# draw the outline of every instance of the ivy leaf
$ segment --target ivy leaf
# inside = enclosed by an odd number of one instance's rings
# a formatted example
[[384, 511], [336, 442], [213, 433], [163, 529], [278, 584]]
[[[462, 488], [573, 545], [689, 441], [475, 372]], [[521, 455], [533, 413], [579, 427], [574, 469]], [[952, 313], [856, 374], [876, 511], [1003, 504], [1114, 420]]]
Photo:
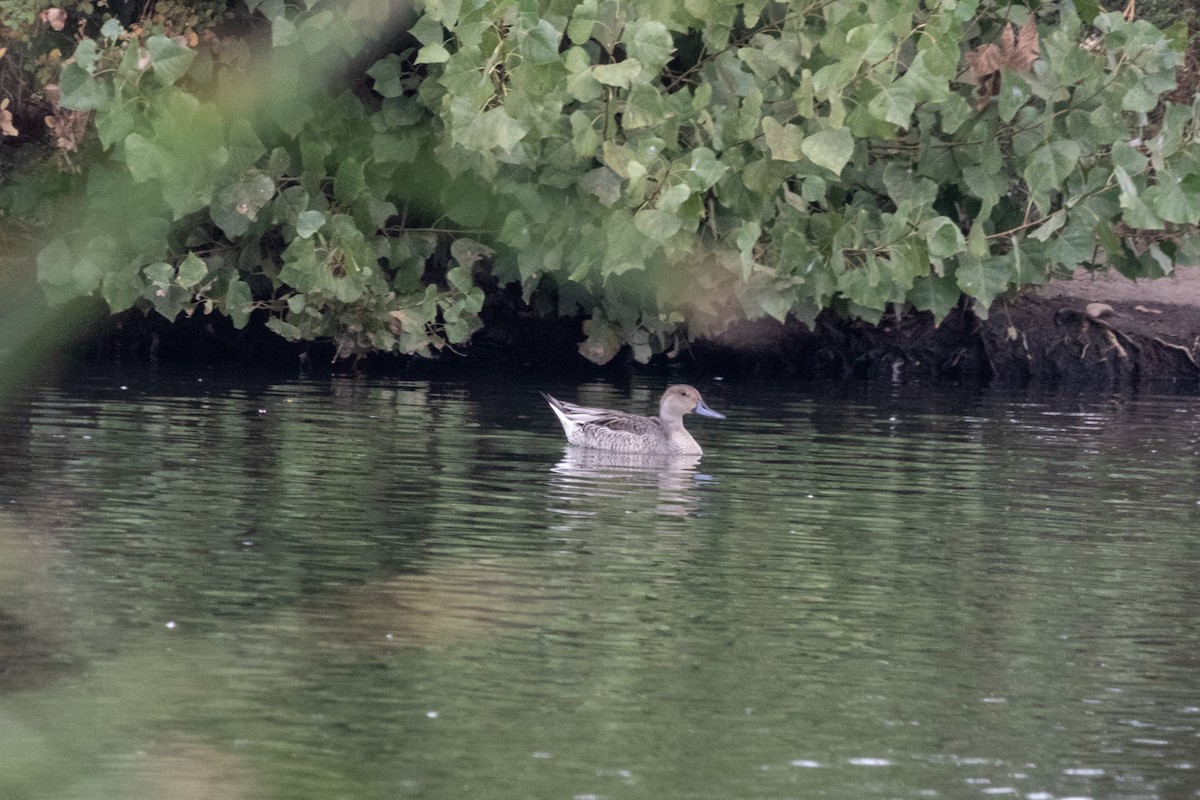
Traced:
[[632, 82], [641, 72], [641, 65], [636, 59], [628, 59], [612, 64], [595, 65], [591, 69], [593, 76], [602, 84], [625, 89], [629, 88]]
[[581, 189], [597, 197], [601, 203], [607, 207], [611, 207], [620, 199], [622, 182], [620, 176], [608, 167], [599, 167], [584, 174], [579, 180], [579, 185]]
[[405, 91], [403, 80], [404, 69], [403, 62], [396, 54], [390, 54], [384, 58], [375, 62], [367, 71], [367, 75], [372, 78], [374, 91], [386, 98], [401, 97]]
[[176, 283], [185, 289], [192, 289], [202, 282], [208, 276], [208, 268], [204, 261], [190, 252], [180, 264], [177, 270]]
[[955, 274], [958, 287], [967, 295], [978, 300], [977, 309], [985, 317], [994, 299], [1008, 288], [1012, 274], [1012, 254], [1007, 254], [983, 259], [966, 258], [958, 267]]
[[354, 203], [366, 190], [365, 165], [357, 159], [349, 158], [341, 162], [334, 177], [334, 197], [341, 206], [348, 207]]
[[108, 305], [110, 312], [115, 314], [126, 310], [134, 305], [142, 296], [144, 285], [137, 263], [108, 271], [104, 274], [101, 285], [101, 296]]
[[282, 338], [289, 341], [299, 341], [303, 339], [303, 334], [300, 328], [278, 317], [272, 317], [265, 322], [265, 327], [278, 335]]
[[572, 16], [567, 28], [567, 35], [571, 42], [576, 45], [584, 44], [592, 35], [592, 31], [596, 21], [595, 16], [596, 10], [595, 3], [578, 3], [572, 13]]
[[922, 275], [913, 280], [913, 287], [906, 296], [916, 309], [933, 313], [936, 322], [940, 323], [958, 303], [962, 291], [952, 276]]
[[559, 60], [559, 46], [560, 34], [548, 20], [540, 19], [532, 29], [525, 31], [520, 43], [520, 49], [523, 55], [534, 64], [548, 64]]
[[37, 274], [40, 282], [56, 287], [68, 287], [71, 283], [74, 261], [74, 255], [70, 247], [64, 239], [57, 238], [46, 245], [37, 255]]
[[835, 129], [820, 131], [805, 138], [800, 146], [803, 154], [816, 164], [840, 175], [842, 169], [853, 155], [854, 147], [853, 137], [847, 129], [839, 128]]
[[88, 38], [84, 38], [80, 42], [75, 51], [73, 57], [78, 65], [90, 74], [92, 73], [93, 67], [99, 56], [99, 52], [95, 40]]
[[175, 40], [161, 35], [156, 35], [146, 39], [146, 47], [150, 54], [152, 66], [156, 77], [165, 85], [172, 85], [186, 73], [196, 55], [195, 51]]
[[803, 157], [802, 146], [804, 138], [800, 128], [793, 123], [781, 124], [772, 117], [767, 116], [762, 118], [762, 126], [764, 137], [773, 159], [783, 161], [800, 161]]
[[1046, 214], [1052, 212], [1050, 194], [1066, 184], [1067, 178], [1077, 167], [1081, 153], [1080, 145], [1069, 138], [1049, 142], [1037, 148], [1030, 156], [1023, 175], [1035, 205]]
[[127, 105], [123, 103], [110, 103], [106, 101], [98, 110], [95, 117], [96, 130], [102, 146], [106, 151], [134, 130], [137, 121]]
[[[1200, 219], [1200, 175], [1190, 175], [1186, 181], [1181, 181], [1168, 172], [1163, 171], [1158, 174], [1158, 183], [1146, 189], [1143, 195], [1144, 201], [1155, 214], [1165, 221], [1180, 224], [1196, 224]], [[1190, 196], [1185, 186], [1191, 189]]]
[[684, 178], [692, 191], [703, 191], [715, 185], [718, 181], [730, 168], [719, 162], [714, 152], [706, 147], [692, 149], [688, 168]]
[[924, 232], [930, 258], [947, 258], [966, 250], [966, 241], [960, 229], [949, 219], [945, 217], [936, 217], [922, 226]]
[[442, 43], [438, 42], [434, 42], [421, 47], [413, 63], [420, 64], [435, 64], [448, 62], [450, 58], [450, 53]]
[[298, 215], [295, 227], [296, 227], [297, 235], [306, 240], [319, 231], [326, 221], [326, 215], [320, 211], [314, 210], [307, 210], [302, 212]]
[[283, 14], [283, 12], [272, 18], [272, 48], [281, 48], [298, 43], [299, 35], [296, 25]]
[[911, 124], [916, 102], [913, 90], [908, 84], [894, 83], [881, 90], [868, 104], [867, 110], [873, 117], [893, 124], [901, 128], [908, 128]]
[[130, 133], [124, 141], [126, 163], [134, 181], [139, 183], [160, 177], [162, 170], [163, 163], [168, 157], [163, 150], [140, 133]]
[[77, 63], [69, 63], [63, 67], [60, 79], [60, 105], [65, 108], [82, 111], [89, 111], [103, 108], [110, 98], [105, 84], [99, 82]]
[[666, 115], [662, 94], [655, 88], [648, 85], [642, 84], [632, 88], [629, 94], [622, 119], [622, 127], [626, 130], [632, 130], [649, 127], [660, 123]]
[[655, 208], [639, 210], [634, 216], [634, 225], [649, 238], [661, 241], [668, 239], [680, 230], [682, 222], [678, 214]]
[[631, 59], [648, 70], [654, 72], [661, 70], [672, 57], [674, 50], [674, 41], [665, 24], [658, 20], [642, 18], [632, 21], [626, 26], [623, 36], [628, 54]]
[[241, 330], [246, 326], [254, 309], [252, 294], [249, 285], [241, 279], [235, 279], [230, 282], [224, 298], [224, 309], [236, 329]]
[[212, 221], [222, 228], [227, 237], [232, 239], [245, 233], [257, 218], [258, 213], [275, 195], [275, 184], [270, 177], [257, 170], [252, 170], [232, 184], [218, 191], [212, 201], [209, 210]]
[[516, 145], [529, 131], [529, 126], [513, 118], [502, 105], [482, 112], [476, 113], [466, 127], [456, 131], [455, 137], [460, 144], [469, 149], [484, 153], [497, 147], [506, 153], [511, 152]]

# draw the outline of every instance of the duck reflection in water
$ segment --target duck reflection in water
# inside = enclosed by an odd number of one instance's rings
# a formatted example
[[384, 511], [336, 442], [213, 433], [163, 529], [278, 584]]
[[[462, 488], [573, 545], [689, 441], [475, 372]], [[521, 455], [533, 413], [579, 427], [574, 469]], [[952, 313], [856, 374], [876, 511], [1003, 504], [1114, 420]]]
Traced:
[[698, 500], [696, 489], [703, 476], [697, 474], [700, 455], [682, 455], [678, 456], [626, 453], [567, 446], [562, 459], [553, 468], [555, 493], [560, 501], [570, 501], [570, 506], [551, 510], [577, 516], [594, 516], [646, 508], [646, 494], [652, 494], [656, 513], [668, 516], [690, 516], [695, 510]]

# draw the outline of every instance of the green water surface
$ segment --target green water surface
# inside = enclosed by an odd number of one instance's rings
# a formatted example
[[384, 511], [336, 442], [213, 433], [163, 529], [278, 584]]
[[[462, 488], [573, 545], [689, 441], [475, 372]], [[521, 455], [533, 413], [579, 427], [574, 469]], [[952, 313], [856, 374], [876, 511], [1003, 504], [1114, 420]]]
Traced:
[[785, 385], [696, 379], [706, 401], [728, 420], [687, 419], [706, 455], [665, 464], [570, 451], [538, 389], [571, 401], [649, 412], [667, 380], [580, 384], [510, 377], [447, 382], [349, 378], [281, 380], [102, 370], [37, 387], [0, 413], [0, 798], [37, 799], [649, 798], [1179, 798], [1200, 796], [1200, 398], [1184, 396], [1037, 398], [943, 388]]

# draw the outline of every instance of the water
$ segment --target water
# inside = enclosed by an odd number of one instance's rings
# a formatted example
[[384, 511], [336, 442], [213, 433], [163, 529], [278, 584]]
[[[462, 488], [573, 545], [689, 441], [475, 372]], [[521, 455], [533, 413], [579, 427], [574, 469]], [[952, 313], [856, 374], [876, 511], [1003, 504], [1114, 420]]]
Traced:
[[0, 794], [12, 798], [740, 798], [1176, 798], [1200, 796], [1200, 399], [1175, 396], [1035, 398], [941, 389], [699, 382], [707, 402], [729, 420], [687, 419], [706, 455], [669, 465], [569, 451], [539, 389], [579, 402], [648, 411], [664, 382], [642, 377], [625, 386], [525, 381], [264, 380], [149, 371], [106, 374], [100, 370], [36, 387], [0, 415]]

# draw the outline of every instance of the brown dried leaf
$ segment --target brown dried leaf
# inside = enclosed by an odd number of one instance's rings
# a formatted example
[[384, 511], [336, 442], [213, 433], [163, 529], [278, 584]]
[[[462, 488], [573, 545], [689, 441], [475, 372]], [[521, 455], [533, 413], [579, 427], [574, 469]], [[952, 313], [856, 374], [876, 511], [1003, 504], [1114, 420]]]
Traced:
[[66, 11], [60, 8], [53, 7], [39, 12], [38, 16], [41, 21], [47, 24], [55, 31], [63, 31], [67, 20], [67, 15]]
[[1000, 48], [1004, 61], [1007, 62], [1012, 54], [1015, 50], [1015, 36], [1016, 38], [1015, 30], [1010, 23], [1002, 29], [1000, 39]]
[[88, 124], [91, 118], [91, 112], [73, 110], [57, 108], [53, 117], [47, 117], [47, 125], [54, 133], [55, 146], [62, 151], [75, 152], [85, 136]]
[[9, 104], [9, 98], [0, 101], [0, 136], [9, 136], [14, 137], [19, 135], [19, 131], [12, 124], [13, 119], [12, 114], [7, 108]]
[[1010, 23], [1002, 29], [999, 44], [988, 43], [964, 54], [968, 79], [979, 86], [978, 93], [982, 96], [977, 108], [985, 107], [989, 97], [999, 92], [999, 74], [1002, 69], [1009, 69], [1020, 72], [1028, 72], [1040, 54], [1040, 46], [1035, 18], [1031, 15], [1019, 32]]
[[1009, 64], [1010, 68], [1020, 71], [1029, 71], [1040, 54], [1040, 48], [1035, 17], [1031, 14], [1027, 21], [1022, 27], [1017, 38], [1017, 43]]
[[967, 52], [964, 56], [974, 83], [980, 83], [986, 77], [1001, 69], [1002, 59], [1000, 47], [994, 44], [984, 44], [975, 50]]

